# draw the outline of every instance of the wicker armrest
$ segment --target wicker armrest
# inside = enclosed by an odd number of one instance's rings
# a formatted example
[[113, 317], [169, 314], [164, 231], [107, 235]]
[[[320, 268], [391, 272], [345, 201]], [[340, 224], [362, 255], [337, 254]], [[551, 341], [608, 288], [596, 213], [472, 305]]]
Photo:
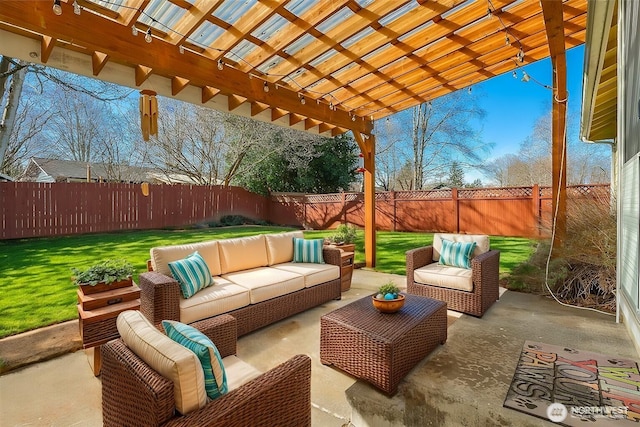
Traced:
[[433, 256], [433, 246], [424, 246], [426, 247], [417, 248], [406, 252], [406, 270], [407, 286], [414, 281], [414, 270], [425, 266], [433, 262], [432, 258]]
[[191, 325], [202, 332], [213, 341], [222, 358], [236, 354], [237, 336], [237, 321], [233, 316], [226, 314], [217, 316], [192, 323]]
[[491, 250], [473, 258], [471, 262], [474, 285], [476, 286], [477, 292], [482, 293], [483, 286], [491, 285], [497, 288], [498, 284], [497, 282], [499, 278], [499, 272], [500, 252], [497, 250]]
[[146, 272], [139, 275], [139, 279], [141, 311], [154, 325], [158, 325], [162, 320], [180, 320], [179, 308], [180, 292], [180, 288], [178, 282], [172, 278], [157, 272]]
[[173, 382], [163, 377], [151, 368], [130, 350], [120, 338], [102, 345], [102, 365], [101, 372], [102, 392], [103, 426], [157, 426], [174, 417], [175, 407]]
[[311, 371], [311, 359], [305, 355], [297, 355], [239, 388], [209, 403], [203, 408], [185, 416], [173, 419], [165, 426], [193, 426], [208, 425], [220, 427], [227, 426], [284, 426], [299, 427], [311, 425], [311, 398], [310, 393]]
[[334, 265], [341, 266], [342, 262], [341, 255], [341, 250], [337, 248], [324, 245], [323, 248], [323, 258], [325, 263]]

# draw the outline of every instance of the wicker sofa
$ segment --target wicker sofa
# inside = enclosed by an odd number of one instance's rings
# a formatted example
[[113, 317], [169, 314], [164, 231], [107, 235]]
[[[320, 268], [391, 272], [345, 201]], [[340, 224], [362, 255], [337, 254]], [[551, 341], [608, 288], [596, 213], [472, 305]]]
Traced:
[[[102, 372], [101, 376], [103, 420], [104, 426], [134, 426], [138, 427], [155, 426], [272, 426], [289, 426], [294, 427], [311, 425], [311, 399], [310, 395], [311, 361], [307, 355], [297, 355], [265, 373], [258, 373], [227, 393], [183, 415], [176, 411], [176, 400], [174, 396], [174, 382], [154, 370], [126, 345], [122, 337], [102, 345]], [[236, 321], [232, 316], [223, 315], [191, 324], [211, 339], [219, 351], [226, 369], [230, 359], [235, 360], [237, 334]]]
[[[223, 314], [229, 314], [237, 319], [238, 336], [242, 336], [252, 331], [331, 300], [341, 298], [341, 253], [339, 249], [326, 246], [322, 250], [324, 263], [293, 263], [293, 238], [303, 238], [302, 230], [196, 243], [152, 248], [149, 266], [152, 271], [141, 274], [139, 280], [142, 313], [154, 324], [158, 325], [163, 320], [174, 320], [189, 323]], [[185, 257], [197, 250], [206, 261], [215, 283], [187, 299], [183, 297], [178, 283], [171, 275], [168, 263]]]
[[[486, 311], [499, 297], [499, 269], [500, 251], [490, 249], [489, 237], [485, 235], [474, 235], [435, 233], [433, 239], [433, 245], [414, 249], [406, 252], [406, 269], [407, 293], [433, 298], [447, 302], [447, 308], [452, 310], [470, 314], [477, 317], [482, 317]], [[471, 259], [471, 269], [458, 268], [439, 264], [440, 253], [443, 238], [455, 242], [476, 242], [476, 246]]]

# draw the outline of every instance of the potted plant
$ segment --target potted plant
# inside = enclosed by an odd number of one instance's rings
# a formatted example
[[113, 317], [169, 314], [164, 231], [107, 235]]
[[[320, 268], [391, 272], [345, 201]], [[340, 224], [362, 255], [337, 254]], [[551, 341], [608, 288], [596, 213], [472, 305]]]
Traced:
[[377, 294], [372, 297], [372, 301], [375, 308], [384, 313], [394, 313], [401, 309], [405, 301], [405, 296], [399, 292], [401, 291], [394, 282], [388, 281], [379, 287]]
[[355, 242], [357, 235], [357, 228], [350, 224], [341, 224], [335, 229], [335, 233], [328, 238], [328, 243], [334, 246], [338, 247], [346, 252], [355, 252]]
[[134, 272], [134, 268], [130, 263], [123, 259], [107, 259], [93, 265], [84, 269], [72, 268], [74, 284], [80, 286], [84, 294], [88, 294], [102, 292], [113, 289], [132, 285], [132, 279], [131, 277]]

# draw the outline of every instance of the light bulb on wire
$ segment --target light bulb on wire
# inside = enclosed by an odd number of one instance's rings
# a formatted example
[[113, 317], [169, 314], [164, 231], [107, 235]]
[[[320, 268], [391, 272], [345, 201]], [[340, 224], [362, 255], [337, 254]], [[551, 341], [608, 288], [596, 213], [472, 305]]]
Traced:
[[61, 1], [59, 0], [54, 0], [53, 3], [53, 13], [58, 16], [62, 15]]
[[528, 82], [530, 81], [530, 77], [524, 70], [523, 72], [523, 76], [522, 81], [524, 82]]
[[132, 27], [132, 34], [133, 36], [137, 36], [138, 35], [138, 31], [137, 27], [133, 26]]
[[224, 61], [223, 63], [222, 59], [219, 59], [217, 63], [217, 66], [218, 70], [223, 70], [224, 68]]
[[145, 36], [145, 40], [147, 43], [151, 43], [152, 41], [152, 32], [150, 27], [146, 32]]
[[81, 14], [81, 8], [77, 0], [74, 0], [73, 5], [74, 14], [79, 15]]
[[267, 93], [268, 93], [270, 89], [268, 84], [265, 80], [263, 87], [264, 92]]

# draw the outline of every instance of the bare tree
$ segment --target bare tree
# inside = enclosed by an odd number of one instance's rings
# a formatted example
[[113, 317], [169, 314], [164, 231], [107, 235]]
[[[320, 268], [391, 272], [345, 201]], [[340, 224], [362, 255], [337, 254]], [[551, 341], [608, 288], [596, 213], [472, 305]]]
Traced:
[[[120, 101], [126, 98], [131, 90], [107, 83], [87, 78], [2, 56], [0, 60], [0, 108], [2, 112], [2, 122], [0, 122], [0, 165], [1, 171], [15, 174], [26, 158], [46, 153], [51, 147], [48, 140], [41, 132], [56, 134], [56, 130], [51, 127], [56, 125], [51, 118], [61, 114], [68, 114], [70, 110], [58, 110], [52, 106], [58, 104], [62, 87], [67, 91], [84, 95], [89, 99], [105, 102]], [[67, 151], [58, 151], [57, 157], [65, 157]], [[98, 116], [94, 120], [102, 121], [104, 116]]]
[[225, 165], [225, 158], [228, 148], [223, 141], [224, 132], [223, 123], [223, 115], [217, 111], [162, 97], [159, 101], [159, 129], [157, 137], [146, 143], [140, 143], [147, 148], [148, 153], [147, 160], [152, 164], [164, 172], [167, 177], [174, 175], [183, 175], [189, 177], [192, 182], [203, 185], [212, 185], [219, 184], [224, 175]]
[[[406, 189], [422, 189], [427, 187], [429, 182], [441, 181], [447, 174], [452, 162], [457, 161], [461, 167], [481, 168], [483, 157], [489, 146], [481, 141], [479, 123], [485, 113], [479, 106], [475, 95], [470, 94], [465, 91], [459, 91], [413, 108], [409, 113], [401, 113], [389, 119], [397, 122], [395, 135], [399, 140], [393, 143], [395, 151], [400, 156], [394, 164], [400, 167], [394, 171], [402, 183], [397, 185]], [[411, 178], [407, 177], [406, 169], [408, 164], [411, 169]]]
[[[489, 167], [491, 179], [500, 186], [530, 186], [536, 184], [547, 186], [552, 184], [552, 175], [551, 152], [552, 148], [551, 113], [543, 114], [537, 121], [531, 133], [521, 144], [517, 153], [503, 156], [493, 161]], [[570, 131], [567, 135], [567, 184], [572, 185], [587, 183], [599, 183], [608, 182], [610, 178], [610, 171], [611, 153], [609, 147], [596, 144], [586, 144], [579, 141]], [[568, 116], [569, 125], [566, 129], [575, 129], [570, 123], [575, 123], [578, 115], [574, 113]]]

